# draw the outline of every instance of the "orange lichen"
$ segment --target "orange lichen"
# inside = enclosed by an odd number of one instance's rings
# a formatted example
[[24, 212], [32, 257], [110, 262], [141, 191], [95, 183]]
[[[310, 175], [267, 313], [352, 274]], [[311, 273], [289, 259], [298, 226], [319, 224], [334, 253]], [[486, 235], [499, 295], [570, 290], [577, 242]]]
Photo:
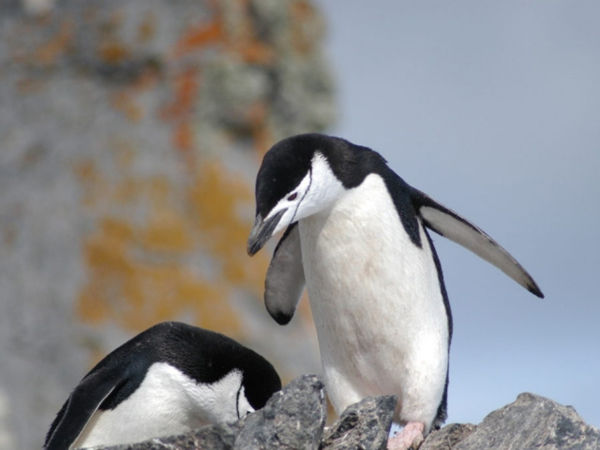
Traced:
[[250, 264], [245, 251], [247, 237], [251, 224], [240, 219], [239, 213], [241, 205], [248, 204], [252, 197], [251, 190], [248, 184], [228, 173], [217, 161], [203, 164], [189, 193], [190, 201], [195, 213], [195, 223], [201, 233], [205, 247], [223, 263], [223, 272], [228, 281], [238, 286], [253, 290], [257, 294], [261, 294], [267, 263], [264, 255], [257, 255]]
[[210, 23], [197, 26], [191, 26], [183, 34], [176, 44], [174, 53], [175, 57], [179, 57], [192, 51], [194, 51], [219, 42], [223, 42], [225, 38], [225, 34], [221, 16], [217, 15]]
[[[233, 33], [227, 31], [223, 21], [223, 13], [221, 9], [221, 5], [216, 2], [212, 2], [213, 17], [210, 22], [199, 25], [189, 27], [178, 41], [173, 52], [176, 59], [186, 54], [202, 50], [215, 45], [222, 45], [224, 50], [235, 54], [244, 61], [251, 64], [272, 64], [276, 54], [272, 46], [257, 39], [253, 24], [249, 14], [241, 18], [242, 22], [238, 24]], [[242, 8], [248, 9], [247, 2], [242, 0]]]
[[302, 54], [306, 54], [312, 51], [313, 47], [314, 36], [312, 36], [303, 29], [303, 26], [308, 22], [314, 21], [316, 13], [311, 3], [305, 0], [295, 0], [290, 2], [291, 28], [292, 44], [298, 53]]
[[193, 69], [187, 69], [175, 77], [173, 90], [174, 94], [174, 99], [161, 109], [160, 116], [165, 120], [175, 122], [172, 138], [173, 147], [181, 153], [186, 161], [187, 168], [192, 168], [195, 164], [195, 158], [193, 152], [195, 145], [195, 138], [191, 121], [193, 113], [193, 109], [198, 97], [198, 93], [200, 85], [200, 78], [197, 70]]
[[295, 0], [290, 2], [290, 6], [293, 19], [305, 21], [314, 18], [315, 14], [315, 11], [311, 3], [305, 0]]
[[173, 211], [165, 210], [154, 212], [149, 220], [148, 224], [141, 237], [141, 242], [144, 248], [151, 250], [173, 252], [184, 252], [189, 250], [192, 246], [192, 241], [189, 232], [186, 228], [186, 223], [178, 214]]
[[[111, 96], [112, 105], [135, 125], [144, 116], [135, 96], [159, 83], [168, 83], [171, 88], [170, 97], [158, 111], [160, 119], [168, 123], [172, 148], [185, 163], [184, 180], [173, 180], [165, 176], [133, 175], [138, 152], [134, 141], [114, 138], [108, 141], [112, 151], [109, 162], [100, 169], [90, 162], [77, 163], [75, 172], [83, 188], [83, 198], [91, 217], [95, 218], [97, 228], [83, 240], [83, 249], [87, 278], [79, 294], [77, 310], [83, 320], [90, 323], [112, 321], [131, 331], [139, 331], [160, 321], [191, 317], [196, 324], [236, 336], [241, 333], [240, 319], [230, 302], [231, 294], [239, 290], [251, 292], [261, 299], [268, 260], [267, 252], [262, 252], [250, 260], [246, 253], [246, 241], [251, 225], [252, 188], [248, 181], [228, 169], [218, 158], [210, 159], [197, 144], [195, 122], [201, 84], [201, 65], [189, 53], [210, 49], [249, 63], [269, 65], [275, 61], [276, 49], [260, 40], [251, 15], [247, 13], [235, 30], [228, 30], [224, 22], [221, 2], [212, 1], [213, 20], [186, 29], [165, 62], [169, 70], [149, 69], [137, 79]], [[264, 153], [274, 141], [268, 122], [270, 104], [262, 101], [250, 106], [242, 113], [258, 153]], [[114, 16], [104, 26], [99, 54], [108, 63], [119, 63], [131, 57], [131, 50], [116, 39], [116, 31], [123, 16]], [[137, 42], [152, 39], [156, 30], [156, 18], [150, 13], [138, 27]], [[308, 2], [295, 0], [291, 7], [294, 18], [303, 22], [311, 13]], [[302, 318], [309, 321], [310, 310], [305, 299], [298, 309]]]
[[59, 31], [55, 35], [42, 45], [36, 49], [34, 57], [38, 63], [45, 66], [52, 65], [56, 62], [56, 60], [66, 52], [73, 38], [73, 24], [71, 20], [65, 20], [61, 23]]
[[[185, 252], [190, 250], [188, 231], [180, 218], [172, 217], [168, 227], [161, 229], [165, 234], [158, 243], [153, 241], [159, 233], [153, 221], [144, 229], [135, 228], [124, 220], [109, 217], [101, 220], [100, 229], [85, 242], [84, 250], [85, 260], [89, 273], [88, 281], [80, 293], [76, 311], [84, 320], [93, 323], [112, 319], [127, 329], [139, 331], [159, 322], [192, 313], [196, 323], [234, 335], [239, 332], [239, 323], [228, 302], [228, 289], [220, 282], [211, 282], [192, 272], [173, 256], [172, 251]], [[143, 258], [148, 252], [156, 254], [154, 258]], [[167, 237], [172, 231], [176, 231], [177, 238]], [[160, 254], [163, 261], [152, 263]]]
[[238, 54], [244, 62], [251, 64], [261, 64], [268, 65], [274, 62], [275, 58], [275, 52], [272, 46], [266, 44], [254, 39], [241, 40], [234, 48], [236, 54]]
[[144, 16], [141, 23], [138, 28], [137, 39], [138, 42], [143, 44], [153, 39], [156, 34], [156, 30], [157, 22], [156, 15], [152, 11], [148, 11]]
[[192, 69], [188, 69], [177, 75], [174, 80], [174, 99], [161, 109], [160, 116], [165, 120], [170, 120], [180, 118], [187, 117], [192, 113], [194, 105], [196, 101], [199, 88], [199, 75], [197, 70]]
[[[180, 195], [176, 192], [168, 179], [164, 177], [134, 179], [129, 176], [107, 189], [107, 181], [102, 178], [93, 163], [76, 164], [75, 170], [86, 191], [101, 192], [111, 202], [125, 206], [145, 204], [149, 211], [146, 219], [139, 223], [117, 215], [103, 214], [99, 220], [98, 230], [84, 241], [85, 264], [88, 270], [88, 280], [80, 293], [77, 308], [79, 316], [91, 323], [113, 320], [130, 330], [139, 331], [157, 322], [191, 314], [197, 324], [238, 336], [240, 331], [238, 318], [228, 301], [232, 289], [250, 289], [258, 295], [262, 290], [262, 283], [266, 269], [266, 259], [261, 255], [249, 264], [245, 249], [245, 240], [251, 224], [239, 216], [239, 211], [247, 205], [251, 198], [249, 186], [230, 174], [217, 162], [205, 163]], [[215, 262], [210, 279], [193, 271], [188, 262], [190, 255], [199, 252]], [[125, 175], [130, 169], [131, 150], [125, 141], [115, 145], [115, 158], [124, 153], [125, 162], [116, 165]]]
[[172, 136], [172, 141], [174, 148], [181, 150], [191, 156], [189, 152], [193, 149], [194, 145], [194, 135], [191, 123], [187, 122], [182, 122], [176, 125], [175, 130]]
[[131, 58], [132, 53], [131, 49], [127, 46], [121, 43], [114, 41], [108, 41], [100, 44], [98, 51], [98, 55], [105, 63], [112, 64], [116, 64], [121, 63], [126, 60]]
[[111, 102], [112, 106], [117, 110], [121, 112], [126, 118], [135, 123], [140, 121], [143, 117], [143, 110], [135, 101], [132, 96], [128, 91], [123, 90], [112, 95]]

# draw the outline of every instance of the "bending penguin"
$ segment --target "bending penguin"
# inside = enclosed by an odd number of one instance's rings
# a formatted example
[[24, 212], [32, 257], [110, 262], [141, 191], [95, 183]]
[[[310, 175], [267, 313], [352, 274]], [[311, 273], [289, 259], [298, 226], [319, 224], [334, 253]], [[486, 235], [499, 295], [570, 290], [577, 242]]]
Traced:
[[180, 434], [210, 423], [232, 422], [264, 406], [273, 393], [281, 389], [280, 378], [271, 364], [261, 356], [224, 335], [178, 322], [165, 322], [154, 326], [138, 335], [108, 355], [87, 374], [71, 394], [57, 415], [48, 432], [44, 446], [44, 450], [64, 450], [73, 448], [115, 445], [137, 442], [160, 436]]
[[302, 292], [306, 285], [316, 327], [321, 354], [324, 379], [330, 399], [338, 415], [348, 406], [368, 396], [394, 394], [399, 397], [393, 421], [404, 426], [402, 433], [389, 441], [389, 448], [406, 448], [418, 444], [431, 429], [438, 428], [446, 420], [449, 349], [452, 332], [452, 319], [440, 264], [427, 229], [453, 240], [494, 265], [535, 295], [544, 297], [533, 279], [518, 262], [482, 230], [405, 182], [389, 168], [383, 157], [376, 152], [341, 139], [318, 134], [305, 134], [284, 139], [272, 147], [265, 155], [256, 180], [256, 220], [248, 240], [247, 252], [254, 256], [276, 232], [286, 229], [275, 250], [266, 277], [264, 298], [267, 310], [278, 323], [284, 325], [291, 320]]

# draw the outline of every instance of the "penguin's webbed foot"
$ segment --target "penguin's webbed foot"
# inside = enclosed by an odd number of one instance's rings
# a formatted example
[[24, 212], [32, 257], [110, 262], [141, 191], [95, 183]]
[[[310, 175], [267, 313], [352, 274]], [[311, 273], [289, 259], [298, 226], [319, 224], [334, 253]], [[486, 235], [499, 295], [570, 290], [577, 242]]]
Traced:
[[420, 446], [424, 439], [424, 435], [425, 427], [423, 423], [419, 422], [408, 422], [400, 433], [397, 433], [392, 437], [388, 439], [387, 448], [389, 450], [416, 450]]

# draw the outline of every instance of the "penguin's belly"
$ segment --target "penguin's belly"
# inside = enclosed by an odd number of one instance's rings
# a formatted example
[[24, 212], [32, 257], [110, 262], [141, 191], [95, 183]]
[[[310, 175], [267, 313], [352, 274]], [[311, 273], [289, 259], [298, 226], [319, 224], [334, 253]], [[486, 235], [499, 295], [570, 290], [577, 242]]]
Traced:
[[415, 246], [406, 232], [382, 179], [372, 174], [358, 187], [351, 190], [329, 210], [299, 221], [303, 260], [309, 296], [319, 340], [325, 380], [330, 398], [338, 413], [351, 404], [367, 396], [395, 394], [399, 400], [395, 418], [396, 422], [423, 421], [428, 428], [435, 418], [444, 391], [448, 358], [448, 323], [437, 272], [425, 231], [419, 223], [422, 247]]

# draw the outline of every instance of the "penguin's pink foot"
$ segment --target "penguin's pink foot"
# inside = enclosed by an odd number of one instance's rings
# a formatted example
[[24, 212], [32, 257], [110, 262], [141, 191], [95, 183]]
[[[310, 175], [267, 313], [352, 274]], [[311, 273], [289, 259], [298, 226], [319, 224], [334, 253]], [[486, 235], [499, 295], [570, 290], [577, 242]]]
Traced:
[[419, 422], [408, 422], [400, 433], [396, 433], [394, 436], [388, 439], [387, 448], [389, 450], [403, 450], [416, 449], [420, 446], [424, 439], [424, 433], [425, 427], [423, 423]]

